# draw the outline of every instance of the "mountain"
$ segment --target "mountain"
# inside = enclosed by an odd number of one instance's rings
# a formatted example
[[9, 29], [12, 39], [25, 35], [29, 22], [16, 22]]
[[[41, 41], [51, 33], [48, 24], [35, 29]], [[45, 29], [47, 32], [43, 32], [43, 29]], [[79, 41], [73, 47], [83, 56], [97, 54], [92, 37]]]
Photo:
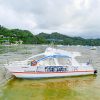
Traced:
[[98, 46], [100, 46], [100, 39], [86, 39], [79, 37], [72, 37], [58, 33], [59, 32], [54, 32], [50, 34], [49, 34], [42, 32], [36, 35], [33, 35], [30, 31], [26, 30], [14, 29], [9, 29], [4, 27], [0, 25], [0, 44], [2, 44], [8, 42], [9, 44], [18, 42], [19, 41], [23, 41], [23, 44], [51, 44], [49, 43], [54, 42], [55, 44], [70, 45], [86, 45], [95, 46], [93, 45]]
[[43, 32], [39, 34], [36, 36], [44, 38], [46, 42], [47, 43], [51, 43], [52, 41], [56, 44], [69, 45], [86, 45], [95, 46], [93, 45], [97, 46], [100, 46], [100, 39], [86, 39], [79, 37], [72, 37], [68, 36], [55, 32], [54, 32], [50, 34], [44, 33]]

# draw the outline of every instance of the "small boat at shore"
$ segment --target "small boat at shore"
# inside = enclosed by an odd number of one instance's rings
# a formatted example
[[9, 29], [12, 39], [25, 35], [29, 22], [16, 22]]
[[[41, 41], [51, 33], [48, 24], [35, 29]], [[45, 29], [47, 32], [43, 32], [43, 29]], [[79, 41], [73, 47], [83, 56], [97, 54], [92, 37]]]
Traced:
[[12, 75], [16, 76], [18, 78], [43, 78], [58, 77], [73, 76], [88, 75], [97, 73], [97, 71], [90, 65], [92, 64], [86, 63], [82, 64], [78, 63], [78, 61], [76, 59], [77, 56], [81, 56], [82, 55], [78, 52], [71, 52], [59, 49], [57, 49], [49, 47], [49, 48], [46, 49], [45, 52], [41, 53], [37, 55], [35, 55], [23, 61], [15, 61], [5, 65], [5, 66], [9, 71], [10, 73], [11, 71]]
[[94, 45], [93, 48], [92, 46], [90, 50], [96, 50], [97, 49]]

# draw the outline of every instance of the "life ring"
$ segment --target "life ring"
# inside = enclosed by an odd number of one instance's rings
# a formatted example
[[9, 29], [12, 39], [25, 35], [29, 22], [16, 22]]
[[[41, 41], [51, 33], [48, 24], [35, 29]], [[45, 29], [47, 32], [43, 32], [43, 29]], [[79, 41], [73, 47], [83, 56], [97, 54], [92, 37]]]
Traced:
[[36, 66], [37, 65], [37, 61], [36, 60], [32, 60], [31, 62], [31, 66]]

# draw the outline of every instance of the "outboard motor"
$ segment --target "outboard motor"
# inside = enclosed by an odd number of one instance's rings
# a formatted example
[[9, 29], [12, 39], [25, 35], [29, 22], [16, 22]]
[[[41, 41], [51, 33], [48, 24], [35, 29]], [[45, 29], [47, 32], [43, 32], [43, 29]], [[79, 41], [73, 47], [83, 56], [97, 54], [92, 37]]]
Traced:
[[94, 74], [98, 73], [97, 72], [97, 70], [94, 70]]

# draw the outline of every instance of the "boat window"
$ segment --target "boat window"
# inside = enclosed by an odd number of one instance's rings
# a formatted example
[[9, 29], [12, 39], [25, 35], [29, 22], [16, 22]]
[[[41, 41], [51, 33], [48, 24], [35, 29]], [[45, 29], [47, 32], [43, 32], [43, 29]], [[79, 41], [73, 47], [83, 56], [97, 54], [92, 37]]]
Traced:
[[71, 65], [71, 62], [69, 58], [65, 57], [61, 57], [57, 58], [59, 65], [63, 65], [63, 66], [67, 65]]
[[55, 64], [54, 58], [49, 58], [42, 60], [39, 62], [38, 61], [38, 66], [54, 66]]
[[[31, 65], [31, 62], [34, 60], [37, 61], [37, 66], [55, 66], [55, 65], [66, 66], [66, 65], [71, 65], [71, 62], [69, 58], [66, 57], [57, 57], [57, 58], [53, 58], [53, 57], [47, 57], [46, 59], [45, 56], [39, 56], [39, 57], [35, 57], [34, 59], [30, 59], [30, 61], [28, 62], [28, 65]], [[55, 59], [57, 60], [55, 61]], [[57, 61], [57, 62], [56, 62]], [[58, 64], [57, 64], [58, 63]]]

